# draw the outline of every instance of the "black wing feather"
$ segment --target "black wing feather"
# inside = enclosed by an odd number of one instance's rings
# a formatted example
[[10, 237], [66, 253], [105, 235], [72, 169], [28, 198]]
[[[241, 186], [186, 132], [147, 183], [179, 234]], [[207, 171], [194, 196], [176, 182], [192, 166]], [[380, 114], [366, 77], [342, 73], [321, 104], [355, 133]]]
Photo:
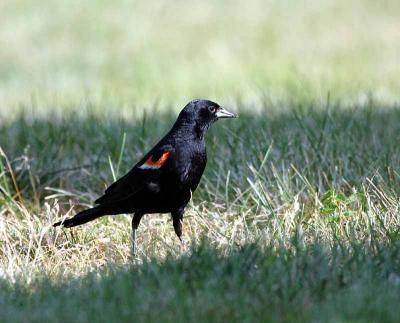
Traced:
[[172, 148], [169, 144], [168, 146], [155, 147], [138, 163], [125, 175], [109, 186], [105, 191], [104, 195], [94, 201], [97, 204], [113, 203], [122, 201], [132, 197], [146, 187], [149, 182], [157, 182], [157, 181], [161, 174], [163, 167], [159, 169], [141, 169], [139, 168], [151, 155], [156, 159], [160, 158], [166, 151], [172, 152]]

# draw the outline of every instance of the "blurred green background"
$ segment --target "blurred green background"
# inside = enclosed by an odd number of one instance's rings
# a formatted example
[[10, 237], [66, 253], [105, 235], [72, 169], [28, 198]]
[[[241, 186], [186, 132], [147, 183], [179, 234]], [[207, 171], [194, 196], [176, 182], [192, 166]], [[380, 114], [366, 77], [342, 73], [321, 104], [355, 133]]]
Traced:
[[400, 1], [345, 0], [309, 1], [187, 1], [103, 1], [99, 0], [77, 1], [20, 1], [1, 0], [0, 8], [0, 109], [10, 117], [19, 105], [34, 111], [80, 106], [85, 101], [97, 106], [100, 102], [103, 108], [130, 105], [151, 106], [155, 104], [183, 106], [190, 98], [204, 97], [224, 102], [242, 100], [253, 102], [260, 99], [278, 100], [325, 100], [329, 91], [331, 97], [350, 102], [358, 102], [370, 97], [386, 103], [395, 102], [400, 86]]

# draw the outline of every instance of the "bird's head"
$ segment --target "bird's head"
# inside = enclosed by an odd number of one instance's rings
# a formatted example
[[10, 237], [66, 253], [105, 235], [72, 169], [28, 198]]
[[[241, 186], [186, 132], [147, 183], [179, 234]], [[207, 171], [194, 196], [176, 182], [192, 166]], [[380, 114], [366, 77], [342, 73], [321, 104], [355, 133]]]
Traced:
[[190, 124], [195, 126], [196, 130], [200, 131], [204, 133], [214, 122], [222, 118], [236, 118], [237, 115], [224, 109], [216, 103], [209, 100], [201, 99], [197, 99], [189, 102], [184, 108], [179, 115], [177, 122], [181, 124]]

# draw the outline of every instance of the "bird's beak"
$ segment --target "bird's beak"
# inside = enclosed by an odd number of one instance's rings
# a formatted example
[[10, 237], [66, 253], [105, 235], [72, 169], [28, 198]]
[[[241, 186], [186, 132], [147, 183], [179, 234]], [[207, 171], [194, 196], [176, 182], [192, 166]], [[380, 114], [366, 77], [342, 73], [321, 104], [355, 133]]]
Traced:
[[215, 114], [215, 115], [218, 119], [221, 118], [236, 118], [237, 116], [237, 114], [230, 112], [222, 108], [219, 108]]

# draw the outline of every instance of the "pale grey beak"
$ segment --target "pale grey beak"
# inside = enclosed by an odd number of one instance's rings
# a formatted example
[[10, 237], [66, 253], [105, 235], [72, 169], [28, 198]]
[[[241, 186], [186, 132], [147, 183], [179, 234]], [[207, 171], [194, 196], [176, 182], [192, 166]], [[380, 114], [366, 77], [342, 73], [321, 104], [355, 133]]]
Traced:
[[236, 118], [238, 114], [232, 113], [222, 108], [218, 108], [217, 113], [216, 111], [215, 115], [218, 119], [223, 118]]

